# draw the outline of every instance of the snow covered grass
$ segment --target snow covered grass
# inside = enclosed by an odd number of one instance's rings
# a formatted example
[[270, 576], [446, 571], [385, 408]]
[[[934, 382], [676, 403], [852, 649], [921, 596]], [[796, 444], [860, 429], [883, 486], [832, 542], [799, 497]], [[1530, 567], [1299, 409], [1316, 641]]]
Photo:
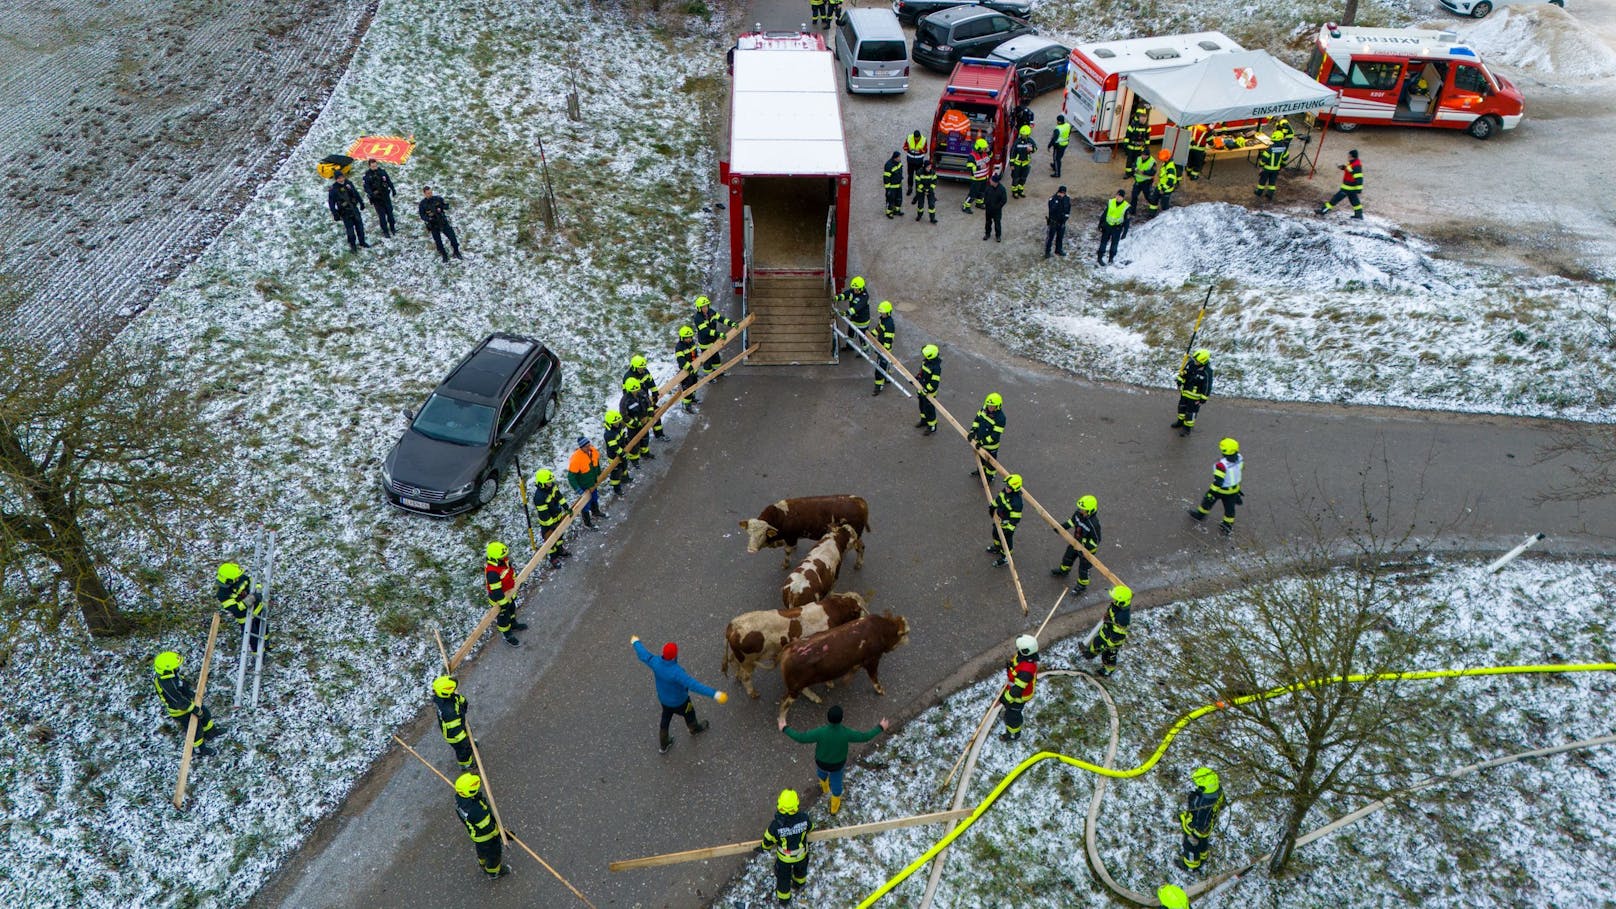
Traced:
[[1177, 207], [1132, 228], [1112, 266], [1094, 266], [1092, 212], [1076, 213], [1072, 255], [1064, 262], [1032, 269], [992, 290], [980, 327], [1048, 362], [1100, 378], [1157, 386], [1169, 385], [1207, 287], [1214, 285], [1210, 310], [1197, 344], [1213, 350], [1217, 393], [1260, 398], [1435, 408], [1607, 421], [1616, 396], [1607, 379], [1616, 367], [1616, 284], [1514, 275], [1493, 268], [1438, 258], [1432, 246], [1375, 217], [1352, 223], [1342, 213], [1327, 221], [1291, 210], [1257, 211], [1217, 201]]
[[[1616, 752], [1605, 748], [1512, 764], [1434, 788], [1299, 850], [1289, 877], [1275, 881], [1259, 871], [1228, 890], [1196, 900], [1197, 909], [1296, 906], [1611, 906], [1610, 863], [1616, 840], [1604, 808], [1616, 800]], [[1429, 643], [1433, 665], [1476, 666], [1544, 662], [1610, 661], [1615, 642], [1607, 607], [1616, 595], [1616, 564], [1519, 561], [1501, 578], [1471, 563], [1418, 566], [1396, 581], [1406, 601], [1441, 612], [1446, 635]], [[1094, 777], [1048, 761], [1031, 770], [951, 850], [936, 907], [1009, 906], [1026, 909], [1118, 904], [1086, 868], [1081, 845]], [[1420, 742], [1432, 774], [1510, 753], [1608, 734], [1615, 678], [1603, 672], [1537, 677], [1502, 677], [1456, 682], [1453, 720], [1436, 739]], [[921, 715], [852, 769], [840, 826], [947, 808], [950, 795], [936, 788], [1002, 681], [996, 677], [969, 687]], [[1165, 879], [1188, 885], [1190, 876], [1169, 869], [1178, 844], [1176, 817], [1197, 760], [1190, 739], [1181, 739], [1151, 773], [1109, 786], [1098, 820], [1099, 852], [1122, 886], [1149, 893]], [[1122, 726], [1117, 765], [1130, 767], [1155, 747], [1166, 724], [1173, 634], [1205, 610], [1240, 611], [1245, 606], [1238, 592], [1138, 613], [1119, 674], [1105, 683], [1119, 705]], [[1041, 748], [1099, 761], [1108, 736], [1105, 707], [1086, 680], [1046, 678], [1030, 710], [1024, 742], [1012, 751], [994, 738], [986, 745], [966, 804], [974, 804], [1023, 757]], [[818, 845], [812, 859], [808, 905], [852, 906], [939, 838], [946, 828], [931, 826]], [[1279, 811], [1244, 798], [1238, 769], [1218, 767], [1230, 803], [1220, 820], [1208, 869], [1215, 874], [1266, 853], [1279, 829]], [[728, 909], [771, 905], [773, 878], [766, 859], [755, 859], [717, 902]], [[1045, 648], [1044, 667], [1079, 666], [1077, 638]], [[881, 904], [915, 906], [924, 888], [923, 870]], [[1359, 806], [1331, 800], [1319, 806], [1303, 829], [1312, 829]]]
[[[31, 906], [239, 905], [341, 799], [399, 724], [418, 714], [438, 656], [428, 630], [437, 625], [452, 648], [483, 613], [480, 566], [483, 542], [500, 537], [524, 560], [529, 554], [517, 492], [508, 482], [490, 507], [448, 523], [391, 512], [377, 493], [378, 463], [401, 429], [399, 407], [414, 406], [472, 344], [493, 329], [536, 335], [560, 355], [565, 375], [560, 416], [522, 452], [523, 468], [560, 467], [579, 433], [600, 439], [600, 418], [632, 353], [644, 352], [659, 377], [671, 375], [673, 332], [711, 267], [714, 219], [705, 211], [712, 109], [723, 84], [716, 32], [696, 41], [625, 24], [621, 8], [585, 2], [401, 3], [383, 2], [352, 66], [311, 133], [235, 222], [117, 342], [160, 347], [175, 372], [194, 378], [219, 441], [218, 466], [243, 494], [244, 509], [206, 528], [183, 573], [164, 578], [163, 612], [174, 631], [120, 647], [25, 631], [7, 669], [24, 721], [0, 726], [0, 811], [5, 815], [0, 901]], [[208, 700], [229, 735], [218, 758], [200, 760], [185, 813], [166, 805], [178, 767], [178, 736], [161, 730], [149, 660], [163, 648], [182, 652], [188, 677], [198, 671], [217, 561], [247, 558], [254, 521], [280, 527], [273, 642], [259, 711], [229, 709], [237, 633], [225, 627]], [[313, 164], [364, 133], [415, 135], [416, 156], [392, 172], [398, 188], [399, 237], [385, 240], [367, 208], [370, 249], [349, 255]], [[467, 259], [441, 265], [413, 211], [424, 183], [446, 194]], [[549, 232], [541, 217], [541, 138], [560, 211], [560, 231]], [[568, 120], [564, 100], [577, 59], [582, 122]], [[609, 58], [580, 53], [579, 48], [611, 49]]]
[[1537, 78], [1560, 84], [1616, 78], [1616, 52], [1595, 31], [1561, 8], [1549, 4], [1500, 7], [1484, 19], [1440, 23], [1442, 27], [1457, 31], [1463, 41], [1478, 50], [1489, 63], [1524, 71]]

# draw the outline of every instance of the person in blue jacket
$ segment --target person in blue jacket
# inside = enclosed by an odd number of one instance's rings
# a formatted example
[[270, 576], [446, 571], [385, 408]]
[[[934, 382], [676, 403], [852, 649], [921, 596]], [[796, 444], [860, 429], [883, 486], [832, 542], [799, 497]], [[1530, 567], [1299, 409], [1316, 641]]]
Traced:
[[713, 698], [719, 705], [728, 701], [727, 693], [717, 690], [694, 679], [677, 662], [678, 648], [674, 642], [666, 642], [660, 657], [652, 654], [637, 636], [631, 636], [631, 643], [639, 659], [648, 666], [654, 675], [658, 700], [661, 706], [661, 717], [659, 725], [659, 752], [665, 754], [673, 742], [669, 733], [670, 721], [676, 715], [682, 716], [690, 733], [695, 735], [707, 730], [709, 723], [698, 720], [690, 696], [690, 692]]

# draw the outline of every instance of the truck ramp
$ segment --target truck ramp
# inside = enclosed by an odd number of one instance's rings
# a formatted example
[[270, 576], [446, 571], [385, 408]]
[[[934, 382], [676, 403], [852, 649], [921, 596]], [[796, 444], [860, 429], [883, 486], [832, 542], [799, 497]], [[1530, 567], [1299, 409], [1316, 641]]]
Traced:
[[759, 346], [748, 361], [751, 365], [786, 365], [836, 362], [836, 354], [829, 326], [832, 312], [832, 300], [823, 271], [757, 270], [751, 274], [746, 310], [756, 318], [749, 329], [748, 342]]

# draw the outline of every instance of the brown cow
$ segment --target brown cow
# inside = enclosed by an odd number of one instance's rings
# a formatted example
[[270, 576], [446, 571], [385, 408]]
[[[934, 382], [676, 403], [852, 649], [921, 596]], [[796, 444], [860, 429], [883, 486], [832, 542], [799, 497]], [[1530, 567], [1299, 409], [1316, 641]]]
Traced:
[[798, 609], [766, 610], [746, 613], [732, 620], [725, 629], [726, 645], [721, 670], [726, 676], [732, 660], [736, 665], [738, 680], [753, 699], [760, 697], [752, 683], [753, 671], [764, 662], [777, 667], [782, 648], [791, 642], [849, 622], [867, 615], [867, 598], [857, 593], [834, 593]]
[[859, 535], [857, 567], [862, 568], [864, 546], [861, 537], [869, 532], [868, 505], [861, 497], [845, 494], [783, 499], [765, 508], [757, 518], [738, 522], [748, 535], [748, 553], [754, 553], [763, 548], [782, 547], [785, 551], [781, 567], [789, 569], [796, 544], [803, 539], [819, 539], [841, 524], [848, 524]]
[[843, 524], [824, 536], [803, 561], [788, 577], [781, 589], [782, 607], [788, 609], [802, 607], [828, 594], [838, 577], [843, 558], [850, 548], [858, 544], [858, 535], [850, 526]]
[[784, 648], [779, 659], [780, 670], [786, 693], [778, 712], [782, 719], [799, 694], [804, 694], [818, 704], [822, 700], [808, 688], [812, 684], [833, 683], [861, 668], [868, 674], [877, 694], [885, 694], [877, 678], [881, 656], [908, 641], [909, 626], [906, 620], [889, 611], [882, 615], [871, 615], [791, 643]]

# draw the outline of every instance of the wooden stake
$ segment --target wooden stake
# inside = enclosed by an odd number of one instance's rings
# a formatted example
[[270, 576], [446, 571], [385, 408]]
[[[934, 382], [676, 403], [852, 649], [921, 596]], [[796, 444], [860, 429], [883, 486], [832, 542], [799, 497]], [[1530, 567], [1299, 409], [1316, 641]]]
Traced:
[[[475, 767], [480, 778], [483, 792], [489, 801], [490, 809], [503, 838], [507, 841], [511, 838], [502, 819], [493, 794], [490, 780], [481, 759], [474, 735], [468, 723], [462, 718], [462, 725], [473, 753]], [[433, 634], [442, 658], [446, 674], [450, 673], [447, 653], [437, 628], [433, 627]]]
[[956, 774], [974, 742], [988, 722], [995, 704], [997, 704], [1003, 689], [995, 693], [988, 703], [979, 722], [972, 733], [960, 755], [953, 764], [943, 782], [938, 786], [939, 790], [946, 789]]
[[[596, 909], [576, 888], [522, 841], [501, 827], [502, 835], [519, 846], [537, 861], [591, 909]], [[453, 789], [453, 782], [407, 743], [397, 736], [393, 735], [395, 741]]]
[[[172, 800], [176, 810], [183, 806], [193, 754], [194, 743], [199, 723], [199, 714], [194, 712], [189, 716], [176, 788]], [[210, 666], [221, 618], [220, 613], [215, 612], [212, 619], [205, 649], [204, 657], [199, 674], [193, 706], [200, 707], [206, 690]]]
[[[959, 809], [849, 826], [811, 831], [806, 838], [810, 842], [856, 837], [900, 828], [953, 821], [968, 816], [971, 809]], [[632, 870], [744, 854], [752, 851], [758, 846], [758, 839], [745, 842], [696, 849], [641, 858], [611, 862], [608, 867], [613, 872]]]
[[1069, 591], [1064, 585], [1061, 593], [1047, 615], [1044, 621], [1032, 635], [1036, 638], [1040, 637], [1043, 631], [1050, 621]]

